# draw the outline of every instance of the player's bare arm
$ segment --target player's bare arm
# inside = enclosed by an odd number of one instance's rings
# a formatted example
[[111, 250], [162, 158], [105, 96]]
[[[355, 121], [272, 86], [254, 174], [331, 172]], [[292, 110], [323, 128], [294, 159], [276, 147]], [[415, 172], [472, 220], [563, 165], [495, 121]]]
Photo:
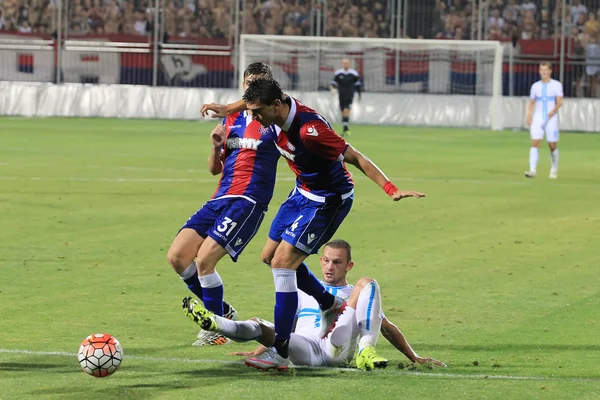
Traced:
[[[533, 116], [533, 112], [535, 107], [535, 99], [530, 99], [527, 110], [527, 117], [526, 121], [527, 125], [531, 125]], [[562, 99], [561, 97], [561, 101], [562, 103]]]
[[[275, 339], [275, 335], [274, 326], [266, 321], [259, 318], [251, 318], [251, 320], [258, 322], [261, 328], [262, 333], [259, 339], [256, 340], [260, 343], [254, 350], [250, 351], [242, 351], [230, 353], [230, 355], [235, 356], [249, 356], [251, 357], [260, 355], [267, 351], [269, 347], [273, 346], [273, 343]], [[293, 331], [295, 331], [297, 321], [297, 317], [294, 322], [294, 326]]]
[[398, 327], [385, 318], [382, 320], [381, 331], [382, 335], [396, 348], [406, 356], [410, 361], [422, 364], [430, 362], [439, 366], [446, 367], [446, 364], [433, 358], [421, 357], [414, 351]]
[[214, 103], [204, 104], [201, 108], [201, 116], [206, 117], [211, 110], [214, 114], [211, 115], [211, 118], [224, 118], [236, 112], [240, 112], [246, 110], [246, 104], [243, 100], [239, 100], [235, 102], [225, 105]]
[[226, 127], [222, 124], [218, 124], [213, 130], [210, 135], [212, 144], [212, 148], [211, 152], [209, 156], [208, 164], [209, 170], [212, 175], [217, 175], [221, 173], [223, 169], [223, 165], [222, 154], [221, 150], [225, 141], [226, 131]]
[[359, 169], [364, 174], [383, 189], [394, 201], [397, 201], [409, 197], [414, 197], [416, 198], [425, 197], [424, 193], [412, 191], [403, 191], [394, 186], [380, 169], [372, 161], [350, 145], [349, 145], [344, 155], [344, 161], [353, 165]]
[[563, 103], [563, 97], [557, 97], [555, 107], [549, 112], [548, 117], [549, 119], [556, 115], [558, 111], [561, 107]]
[[236, 356], [241, 356], [248, 357], [257, 356], [264, 353], [268, 348], [260, 344], [254, 350], [250, 351], [240, 351], [229, 353], [229, 355]]

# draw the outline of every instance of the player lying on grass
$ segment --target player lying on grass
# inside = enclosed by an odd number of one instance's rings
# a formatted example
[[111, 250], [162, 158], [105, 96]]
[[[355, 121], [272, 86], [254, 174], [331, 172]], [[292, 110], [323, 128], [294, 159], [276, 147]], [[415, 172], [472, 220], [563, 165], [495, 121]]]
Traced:
[[[356, 354], [356, 367], [365, 370], [386, 367], [388, 360], [376, 354], [375, 347], [380, 332], [394, 346], [413, 362], [423, 364], [429, 362], [441, 366], [446, 366], [443, 362], [430, 358], [420, 357], [411, 347], [399, 329], [385, 317], [381, 309], [380, 287], [375, 280], [365, 277], [360, 278], [354, 287], [347, 283], [347, 273], [355, 266], [351, 259], [351, 245], [343, 240], [333, 240], [325, 245], [320, 261], [323, 279], [323, 283], [329, 292], [347, 300], [347, 306], [339, 318], [334, 328], [323, 337], [320, 336], [320, 311], [317, 302], [311, 297], [300, 291], [294, 332], [291, 336], [289, 346], [289, 356], [294, 365], [319, 366], [346, 366]], [[275, 332], [272, 324], [259, 318], [243, 321], [233, 321], [220, 317], [209, 311], [196, 301], [188, 297], [183, 300], [184, 313], [204, 329], [222, 334], [236, 341], [256, 340], [262, 345], [252, 352], [239, 352], [233, 354], [244, 356], [254, 356], [270, 351], [274, 351], [271, 347], [275, 339]], [[275, 368], [279, 370], [287, 370], [287, 365]]]

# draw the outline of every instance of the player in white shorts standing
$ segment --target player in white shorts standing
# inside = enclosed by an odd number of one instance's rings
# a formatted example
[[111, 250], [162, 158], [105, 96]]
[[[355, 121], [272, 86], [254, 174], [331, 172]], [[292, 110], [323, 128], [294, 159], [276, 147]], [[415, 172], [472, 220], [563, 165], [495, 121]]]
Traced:
[[563, 87], [560, 82], [551, 78], [552, 70], [552, 65], [548, 62], [540, 62], [539, 72], [541, 80], [534, 83], [531, 88], [530, 100], [527, 112], [527, 124], [530, 125], [531, 145], [529, 159], [529, 170], [525, 172], [525, 176], [533, 179], [536, 175], [537, 166], [539, 155], [539, 146], [545, 135], [549, 146], [551, 162], [550, 178], [555, 179], [558, 177], [558, 171], [559, 151], [557, 147], [557, 143], [559, 139], [559, 126], [558, 111], [563, 102]]
[[[356, 364], [359, 369], [368, 370], [386, 367], [388, 360], [376, 354], [375, 347], [380, 331], [387, 340], [412, 361], [422, 364], [429, 362], [441, 366], [446, 366], [443, 362], [430, 358], [420, 357], [411, 347], [399, 329], [385, 317], [381, 309], [380, 287], [375, 280], [365, 277], [360, 278], [355, 286], [349, 284], [346, 279], [347, 274], [353, 266], [350, 244], [343, 240], [332, 240], [325, 245], [320, 259], [324, 286], [332, 294], [347, 300], [347, 306], [341, 314], [334, 328], [323, 337], [320, 336], [322, 323], [320, 309], [317, 300], [299, 290], [299, 301], [294, 332], [291, 336], [289, 346], [289, 356], [294, 365], [317, 366], [336, 366], [347, 365], [356, 353]], [[219, 333], [237, 341], [257, 340], [262, 345], [252, 352], [240, 352], [234, 354], [244, 356], [254, 356], [274, 350], [266, 346], [271, 346], [275, 338], [274, 325], [264, 320], [232, 321], [215, 315], [190, 298], [185, 298], [183, 304], [185, 314], [205, 329]], [[249, 366], [263, 369], [252, 363], [245, 363]], [[285, 371], [288, 365], [276, 368]]]

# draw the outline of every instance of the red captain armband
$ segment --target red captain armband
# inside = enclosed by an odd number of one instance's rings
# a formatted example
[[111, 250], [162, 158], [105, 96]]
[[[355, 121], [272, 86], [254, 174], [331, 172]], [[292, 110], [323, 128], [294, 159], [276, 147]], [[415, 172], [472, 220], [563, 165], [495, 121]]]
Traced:
[[387, 196], [392, 196], [398, 189], [392, 182], [388, 181], [387, 181], [383, 187], [383, 190], [389, 195]]

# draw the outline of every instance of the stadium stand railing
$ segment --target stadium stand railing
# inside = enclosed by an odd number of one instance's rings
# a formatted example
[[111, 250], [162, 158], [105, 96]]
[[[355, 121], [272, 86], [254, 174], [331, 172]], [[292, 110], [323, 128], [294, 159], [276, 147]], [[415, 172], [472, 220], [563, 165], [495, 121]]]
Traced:
[[600, 0], [490, 0], [486, 2], [471, 0], [254, 0], [61, 0], [3, 0], [0, 4], [0, 80], [11, 81], [102, 83], [182, 87], [235, 88], [238, 84], [238, 61], [239, 38], [241, 33], [260, 34], [384, 38], [498, 40], [505, 44], [503, 71], [503, 95], [526, 96], [532, 83], [538, 79], [537, 70], [540, 61], [551, 61], [568, 97], [599, 97], [598, 82], [600, 67]]

